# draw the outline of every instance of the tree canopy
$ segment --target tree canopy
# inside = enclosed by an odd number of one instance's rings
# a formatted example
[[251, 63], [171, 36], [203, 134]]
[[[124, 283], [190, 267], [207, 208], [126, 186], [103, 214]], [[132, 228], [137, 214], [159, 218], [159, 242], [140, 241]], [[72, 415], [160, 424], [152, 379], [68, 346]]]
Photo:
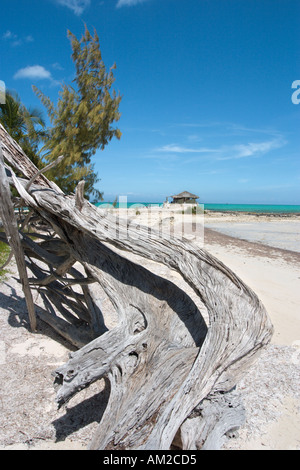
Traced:
[[59, 94], [57, 106], [43, 93], [38, 88], [32, 87], [46, 108], [52, 125], [49, 130], [44, 149], [46, 153], [43, 157], [50, 163], [60, 155], [65, 157], [61, 163], [47, 174], [48, 178], [54, 180], [65, 192], [70, 193], [74, 191], [79, 181], [85, 180], [85, 195], [88, 199], [92, 198], [96, 200], [102, 199], [102, 193], [94, 187], [99, 180], [94, 170], [94, 165], [91, 161], [91, 157], [96, 153], [97, 149], [103, 150], [110, 140], [114, 137], [120, 139], [121, 133], [119, 129], [113, 126], [114, 122], [118, 121], [120, 117], [119, 106], [122, 97], [111, 89], [115, 79], [112, 71], [117, 67], [113, 65], [108, 72], [102, 59], [98, 35], [95, 30], [93, 37], [85, 26], [85, 32], [80, 41], [68, 30], [68, 37], [71, 43], [73, 60], [75, 65], [75, 77], [73, 81], [73, 86], [63, 84]]
[[21, 101], [19, 96], [15, 93], [11, 91], [6, 91], [5, 102], [6, 103], [0, 104], [0, 121], [7, 131], [19, 144], [27, 155], [39, 169], [44, 165], [39, 155], [39, 144], [46, 134], [45, 129], [45, 122], [41, 111], [36, 108], [27, 108]]

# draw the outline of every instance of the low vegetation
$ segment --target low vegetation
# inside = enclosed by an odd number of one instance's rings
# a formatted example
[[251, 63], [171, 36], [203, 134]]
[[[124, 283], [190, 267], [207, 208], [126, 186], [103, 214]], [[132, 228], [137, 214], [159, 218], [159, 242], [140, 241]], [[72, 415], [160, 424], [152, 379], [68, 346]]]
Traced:
[[[6, 244], [0, 241], [0, 267], [4, 265], [8, 258], [10, 251], [10, 247]], [[9, 273], [9, 269], [5, 268], [4, 269], [0, 269], [0, 282], [1, 282], [6, 279], [6, 275]]]

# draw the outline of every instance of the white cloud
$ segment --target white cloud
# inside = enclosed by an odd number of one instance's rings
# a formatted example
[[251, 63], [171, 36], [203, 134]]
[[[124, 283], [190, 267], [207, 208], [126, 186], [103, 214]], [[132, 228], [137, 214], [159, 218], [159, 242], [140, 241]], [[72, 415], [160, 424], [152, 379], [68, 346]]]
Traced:
[[16, 34], [15, 36], [11, 31], [8, 30], [2, 35], [2, 39], [14, 39], [16, 38]]
[[52, 68], [56, 70], [61, 71], [65, 69], [59, 64], [61, 63], [56, 62], [52, 64]]
[[257, 143], [252, 142], [245, 144], [235, 145], [230, 148], [226, 149], [227, 155], [220, 157], [221, 160], [236, 159], [248, 157], [257, 157], [261, 155], [265, 154], [272, 150], [282, 147], [286, 142], [280, 138], [278, 139], [274, 139], [269, 141], [261, 142], [255, 142]]
[[2, 39], [9, 42], [10, 45], [14, 47], [22, 45], [25, 41], [25, 43], [29, 43], [34, 41], [34, 38], [30, 35], [25, 36], [27, 37], [21, 38], [16, 34], [13, 33], [9, 30], [8, 30], [2, 35]]
[[22, 78], [29, 79], [48, 79], [52, 80], [51, 73], [42, 66], [38, 65], [33, 65], [35, 66], [28, 66], [24, 68], [18, 70], [14, 76], [14, 79], [24, 79]]
[[10, 44], [14, 47], [21, 46], [23, 43], [24, 42], [20, 39], [18, 39], [14, 41]]
[[118, 2], [116, 6], [118, 8], [125, 6], [133, 6], [139, 4], [144, 3], [148, 0], [118, 0]]
[[218, 149], [202, 148], [190, 148], [174, 144], [169, 144], [157, 149], [158, 152], [182, 153], [204, 153], [211, 152], [213, 153], [218, 152]]
[[86, 8], [90, 5], [90, 0], [57, 0], [57, 1], [60, 5], [65, 6], [70, 9], [77, 15], [81, 15]]
[[185, 160], [185, 164], [203, 159], [203, 154], [206, 154], [208, 159], [221, 160], [229, 160], [247, 158], [256, 158], [266, 154], [285, 145], [287, 143], [282, 137], [274, 139], [261, 142], [251, 142], [244, 144], [222, 145], [216, 148], [202, 147], [197, 148], [184, 146], [175, 144], [171, 144], [165, 145], [159, 148], [155, 149], [155, 154], [160, 156], [161, 159], [165, 153], [165, 155], [194, 154], [194, 155]]

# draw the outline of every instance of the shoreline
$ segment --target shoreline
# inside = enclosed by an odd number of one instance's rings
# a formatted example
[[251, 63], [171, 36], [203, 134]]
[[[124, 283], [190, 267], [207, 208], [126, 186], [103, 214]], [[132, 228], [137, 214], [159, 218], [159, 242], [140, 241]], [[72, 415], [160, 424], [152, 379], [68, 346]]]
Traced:
[[107, 211], [117, 219], [125, 219], [130, 223], [146, 226], [151, 229], [158, 231], [176, 235], [180, 237], [185, 237], [199, 244], [201, 237], [203, 242], [204, 231], [210, 229], [228, 236], [242, 240], [249, 241], [289, 251], [300, 253], [300, 217], [294, 214], [267, 214], [263, 213], [259, 214], [234, 212], [217, 212], [213, 211], [193, 214], [190, 209], [184, 211], [172, 208], [143, 208], [135, 209], [115, 208]]
[[211, 229], [222, 234], [262, 245], [268, 246], [293, 252], [300, 253], [300, 218], [292, 215], [260, 215], [246, 214], [240, 215], [236, 214], [232, 215], [226, 214], [210, 215], [204, 215], [204, 225], [205, 229]]
[[283, 218], [281, 217], [287, 218], [300, 217], [300, 212], [266, 212], [244, 211], [238, 211], [214, 210], [204, 209], [204, 212], [209, 215], [225, 214], [226, 215], [245, 215], [258, 217], [262, 216], [269, 217], [275, 217]]
[[264, 305], [273, 324], [274, 330], [272, 340], [262, 351], [257, 361], [237, 386], [242, 393], [244, 405], [246, 410], [246, 423], [239, 431], [239, 436], [226, 442], [223, 450], [300, 450], [300, 290], [300, 253], [234, 237], [210, 229], [205, 227], [204, 232], [205, 243], [204, 248], [233, 270], [255, 293]]
[[208, 245], [212, 244], [219, 245], [225, 247], [231, 246], [242, 249], [246, 251], [253, 256], [260, 256], [270, 258], [279, 258], [283, 259], [288, 262], [295, 263], [299, 263], [300, 267], [300, 253], [296, 251], [291, 250], [273, 246], [260, 242], [256, 242], [235, 236], [228, 235], [220, 231], [215, 230], [211, 228], [204, 227], [204, 249], [207, 243]]
[[103, 211], [108, 211], [112, 213], [120, 211], [122, 212], [127, 211], [132, 214], [135, 211], [143, 212], [178, 213], [178, 214], [184, 212], [187, 216], [194, 206], [198, 208], [197, 214], [204, 215], [211, 217], [238, 216], [247, 217], [245, 216], [275, 218], [295, 218], [297, 221], [300, 217], [300, 212], [284, 212], [252, 211], [216, 210], [204, 209], [200, 206], [186, 205], [170, 205], [165, 207], [163, 206], [158, 206], [149, 204], [149, 206], [136, 204], [126, 207], [114, 207], [112, 204], [106, 207], [101, 205], [96, 207]]
[[292, 346], [298, 340], [300, 346], [300, 314], [299, 310], [300, 300], [300, 253], [290, 250], [275, 247], [234, 237], [210, 229], [204, 228], [204, 248], [219, 259], [236, 273], [257, 295], [265, 306], [274, 325], [274, 334], [271, 342]]
[[[286, 210], [265, 210], [267, 209], [257, 210], [244, 209], [238, 210], [222, 208], [214, 209], [206, 208], [204, 203], [192, 204], [176, 204], [170, 203], [166, 205], [163, 203], [157, 203], [129, 202], [121, 203], [121, 208], [118, 203], [115, 207], [113, 202], [103, 202], [94, 204], [100, 209], [115, 210], [148, 210], [173, 211], [177, 212], [183, 210], [187, 210], [196, 207], [200, 212], [211, 215], [225, 214], [226, 215], [243, 215], [284, 217], [300, 217], [300, 208], [296, 211]], [[300, 205], [277, 205], [277, 207], [291, 207], [293, 206], [300, 207]], [[252, 204], [249, 206], [268, 206], [263, 204]], [[215, 204], [206, 204], [210, 206]], [[241, 206], [245, 206], [242, 203]], [[228, 204], [229, 207], [231, 204]]]

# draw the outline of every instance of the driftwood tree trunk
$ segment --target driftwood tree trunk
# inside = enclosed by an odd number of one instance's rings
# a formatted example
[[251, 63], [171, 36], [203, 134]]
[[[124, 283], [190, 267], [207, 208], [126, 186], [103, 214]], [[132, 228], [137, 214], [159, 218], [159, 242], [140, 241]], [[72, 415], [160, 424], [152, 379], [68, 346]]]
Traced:
[[21, 240], [14, 214], [14, 207], [12, 202], [9, 184], [6, 175], [1, 146], [0, 149], [0, 198], [1, 202], [0, 207], [0, 218], [2, 219], [4, 228], [6, 232], [9, 243], [16, 260], [24, 294], [26, 299], [30, 323], [32, 331], [36, 331], [36, 313], [28, 280], [26, 267], [23, 250], [22, 249]]
[[[33, 276], [29, 281], [31, 287], [39, 291], [44, 301], [44, 309], [37, 308], [37, 315], [80, 349], [72, 354], [69, 361], [54, 372], [58, 386], [57, 403], [62, 404], [80, 390], [103, 377], [109, 378], [111, 386], [110, 398], [98, 429], [91, 441], [90, 449], [168, 449], [172, 446], [185, 449], [219, 448], [226, 433], [240, 426], [243, 420], [243, 411], [236, 399], [236, 393], [232, 391], [258, 355], [261, 348], [269, 342], [272, 334], [272, 326], [263, 306], [255, 294], [228, 268], [218, 260], [189, 241], [168, 236], [145, 227], [138, 227], [92, 205], [82, 197], [82, 184], [74, 195], [65, 196], [62, 191], [40, 174], [27, 185], [38, 171], [1, 126], [0, 137], [8, 179], [18, 191], [23, 204], [31, 211], [26, 223], [39, 228], [39, 243], [23, 233], [21, 241], [27, 265]], [[166, 266], [178, 272], [196, 294], [203, 308], [199, 308], [186, 292], [169, 280], [143, 267], [143, 258]], [[109, 298], [118, 315], [118, 324], [112, 329], [106, 328], [101, 306], [94, 294], [90, 283], [97, 283]], [[12, 168], [23, 174], [23, 179], [14, 175]], [[205, 310], [209, 319], [202, 318]], [[133, 261], [128, 254], [137, 256]], [[47, 231], [40, 231], [47, 225]]]

